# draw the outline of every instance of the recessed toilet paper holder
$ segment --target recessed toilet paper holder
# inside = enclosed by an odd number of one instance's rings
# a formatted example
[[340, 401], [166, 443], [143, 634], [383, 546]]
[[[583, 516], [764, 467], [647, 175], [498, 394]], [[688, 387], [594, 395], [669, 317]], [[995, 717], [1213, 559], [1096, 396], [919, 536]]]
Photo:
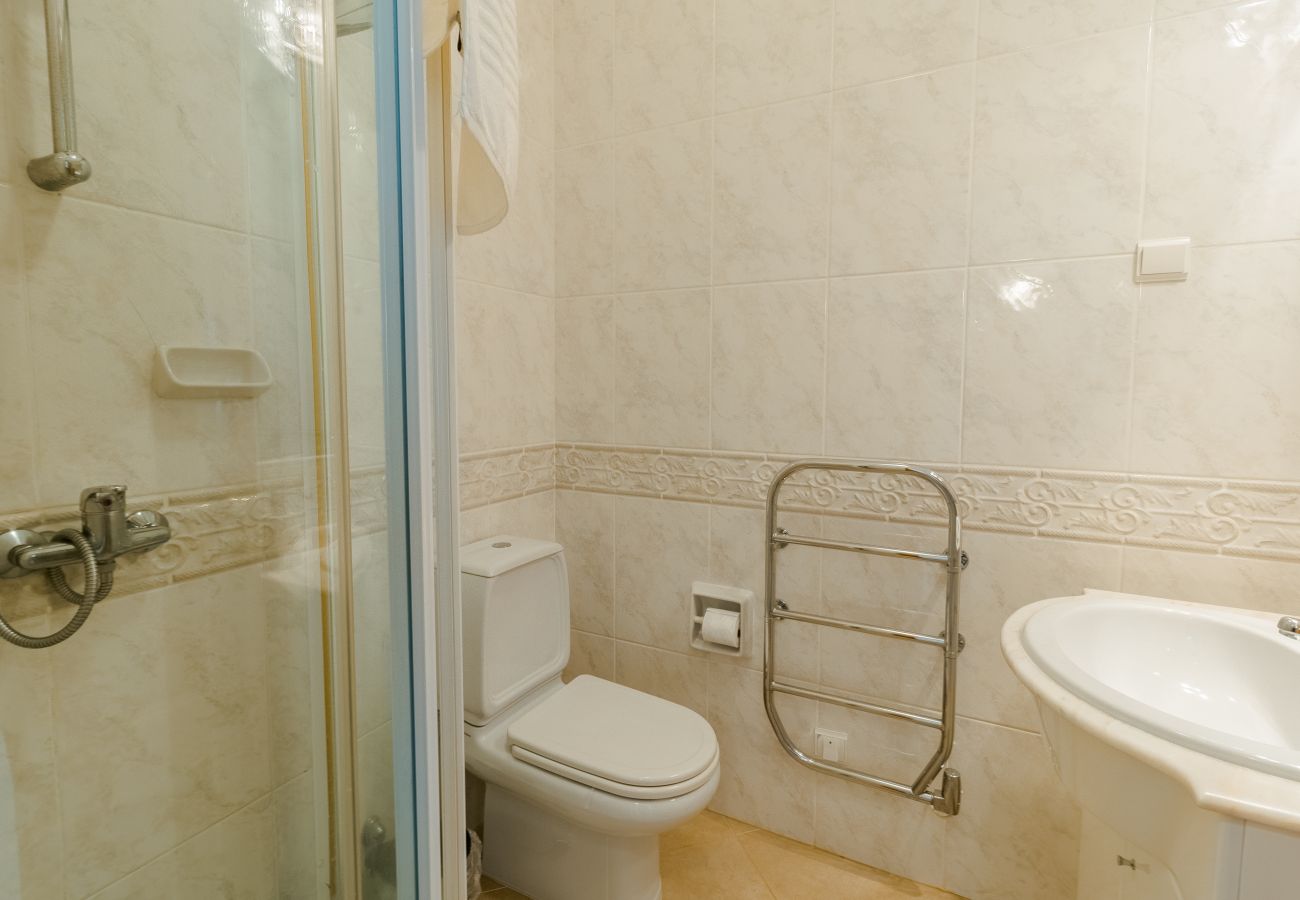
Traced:
[[[697, 649], [735, 657], [744, 657], [749, 651], [750, 635], [752, 631], [750, 624], [750, 611], [754, 604], [755, 592], [740, 588], [703, 582], [693, 582], [692, 589], [690, 644]], [[739, 630], [738, 645], [734, 647], [708, 640], [704, 634], [704, 619], [710, 609], [735, 614], [738, 618]]]

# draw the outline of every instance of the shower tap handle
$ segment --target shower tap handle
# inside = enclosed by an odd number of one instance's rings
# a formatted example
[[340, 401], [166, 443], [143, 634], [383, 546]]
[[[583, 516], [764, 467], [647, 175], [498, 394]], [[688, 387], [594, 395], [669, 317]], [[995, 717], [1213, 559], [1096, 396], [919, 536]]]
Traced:
[[83, 531], [91, 542], [97, 556], [111, 558], [128, 551], [130, 544], [126, 515], [126, 485], [101, 485], [83, 490], [80, 497], [80, 509]]

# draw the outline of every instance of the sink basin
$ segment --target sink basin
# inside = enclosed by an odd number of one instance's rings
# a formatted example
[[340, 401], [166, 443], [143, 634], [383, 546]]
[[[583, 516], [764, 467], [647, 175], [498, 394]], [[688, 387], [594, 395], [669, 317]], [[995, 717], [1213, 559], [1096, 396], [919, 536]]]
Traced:
[[1112, 715], [1153, 734], [1220, 759], [1293, 780], [1300, 780], [1300, 712], [1295, 693], [1300, 684], [1300, 640], [1283, 635], [1257, 616], [1217, 607], [1197, 607], [1156, 599], [1083, 596], [1052, 603], [1028, 620], [1023, 633], [1023, 647], [1038, 666], [1065, 689]]
[[1084, 595], [1043, 600], [1015, 612], [1004, 625], [1001, 645], [1010, 668], [1034, 696], [1060, 778], [1082, 811], [1078, 897], [1082, 900], [1293, 900], [1300, 895], [1294, 869], [1300, 846], [1300, 641], [1277, 631], [1278, 614], [1103, 591], [1087, 591]]

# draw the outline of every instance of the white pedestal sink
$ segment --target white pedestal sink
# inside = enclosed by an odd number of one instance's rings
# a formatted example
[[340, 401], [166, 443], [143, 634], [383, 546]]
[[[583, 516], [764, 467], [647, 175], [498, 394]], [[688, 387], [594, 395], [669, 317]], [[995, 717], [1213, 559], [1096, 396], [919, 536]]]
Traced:
[[1300, 897], [1300, 639], [1279, 633], [1275, 614], [1090, 590], [1083, 595], [1042, 601], [1018, 611], [1004, 626], [1002, 644], [1009, 665], [1036, 698], [1060, 776], [1084, 810], [1078, 900], [1295, 900]]

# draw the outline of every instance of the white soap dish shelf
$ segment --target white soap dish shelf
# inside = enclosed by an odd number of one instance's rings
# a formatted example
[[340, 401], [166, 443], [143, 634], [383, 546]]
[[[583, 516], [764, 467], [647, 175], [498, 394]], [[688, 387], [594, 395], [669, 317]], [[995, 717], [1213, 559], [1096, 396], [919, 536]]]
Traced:
[[158, 396], [167, 399], [243, 399], [256, 397], [269, 389], [273, 382], [270, 370], [263, 356], [255, 350], [224, 347], [172, 346], [158, 346], [153, 369], [153, 389]]

